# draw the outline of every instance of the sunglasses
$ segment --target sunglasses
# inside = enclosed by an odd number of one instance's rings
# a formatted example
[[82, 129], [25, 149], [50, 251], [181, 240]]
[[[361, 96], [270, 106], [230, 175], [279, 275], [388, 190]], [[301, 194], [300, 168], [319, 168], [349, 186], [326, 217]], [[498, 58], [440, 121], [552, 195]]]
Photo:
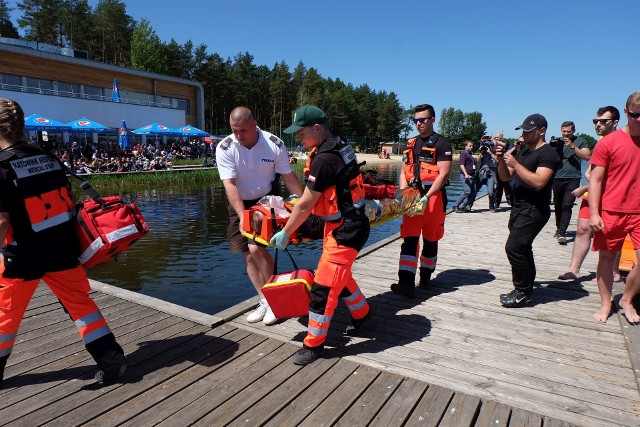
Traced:
[[433, 119], [433, 117], [427, 117], [423, 118], [414, 118], [413, 120], [414, 124], [423, 123], [428, 120]]
[[627, 110], [627, 115], [632, 118], [634, 119], [638, 119], [640, 116], [640, 112], [634, 112]]
[[613, 120], [614, 119], [593, 119], [592, 121], [594, 125], [599, 123], [604, 124], [605, 124]]

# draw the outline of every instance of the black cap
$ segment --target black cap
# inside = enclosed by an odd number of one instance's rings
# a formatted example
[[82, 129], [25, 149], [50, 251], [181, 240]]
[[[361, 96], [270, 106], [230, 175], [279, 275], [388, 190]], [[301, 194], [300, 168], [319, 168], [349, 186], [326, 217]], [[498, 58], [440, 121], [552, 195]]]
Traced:
[[545, 117], [540, 114], [532, 114], [527, 117], [520, 126], [516, 127], [515, 130], [521, 129], [526, 132], [529, 132], [539, 127], [547, 127], [547, 122]]

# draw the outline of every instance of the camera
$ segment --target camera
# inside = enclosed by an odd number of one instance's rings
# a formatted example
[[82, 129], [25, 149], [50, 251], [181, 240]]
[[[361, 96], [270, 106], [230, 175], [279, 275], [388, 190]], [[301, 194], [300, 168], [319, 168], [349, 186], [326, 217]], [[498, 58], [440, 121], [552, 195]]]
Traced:
[[481, 142], [480, 150], [483, 151], [492, 149], [494, 146], [494, 145], [493, 141], [489, 140], [486, 140]]
[[553, 147], [557, 147], [560, 145], [564, 144], [564, 139], [562, 138], [558, 138], [554, 136], [551, 136], [549, 143], [550, 146]]

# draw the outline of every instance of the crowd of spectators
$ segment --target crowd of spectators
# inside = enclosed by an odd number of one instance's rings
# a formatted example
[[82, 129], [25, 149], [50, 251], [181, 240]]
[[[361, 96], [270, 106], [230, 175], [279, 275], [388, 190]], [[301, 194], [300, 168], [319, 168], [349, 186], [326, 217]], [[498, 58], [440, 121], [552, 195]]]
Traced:
[[92, 173], [132, 172], [137, 171], [168, 170], [173, 168], [172, 162], [176, 159], [202, 159], [202, 166], [215, 166], [215, 142], [211, 143], [197, 140], [191, 140], [168, 139], [166, 145], [161, 141], [152, 141], [143, 146], [140, 142], [129, 149], [123, 149], [117, 141], [102, 140], [97, 143], [80, 144], [76, 141], [66, 144], [58, 142], [55, 137], [48, 141], [39, 143], [52, 151], [63, 161], [68, 168], [79, 174]]

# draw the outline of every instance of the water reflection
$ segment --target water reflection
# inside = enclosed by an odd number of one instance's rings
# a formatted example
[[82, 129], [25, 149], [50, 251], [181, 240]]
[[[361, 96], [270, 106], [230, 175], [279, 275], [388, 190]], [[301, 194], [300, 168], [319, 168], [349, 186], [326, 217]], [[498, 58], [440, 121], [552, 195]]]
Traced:
[[[242, 255], [231, 254], [226, 240], [227, 218], [227, 202], [223, 187], [201, 184], [149, 189], [123, 194], [140, 207], [151, 232], [115, 262], [109, 262], [91, 270], [88, 275], [93, 279], [138, 292], [204, 312], [214, 314], [256, 294], [246, 275]], [[321, 250], [321, 241], [290, 246], [290, 251], [300, 268], [315, 269]], [[374, 243], [399, 232], [400, 218], [372, 228], [368, 244]], [[397, 182], [401, 166], [396, 163], [363, 167], [366, 171], [374, 168], [383, 178]], [[455, 165], [451, 175], [451, 184], [448, 188], [449, 202], [455, 201], [461, 190], [458, 169]], [[278, 270], [283, 271], [293, 269], [287, 255], [281, 254]]]

